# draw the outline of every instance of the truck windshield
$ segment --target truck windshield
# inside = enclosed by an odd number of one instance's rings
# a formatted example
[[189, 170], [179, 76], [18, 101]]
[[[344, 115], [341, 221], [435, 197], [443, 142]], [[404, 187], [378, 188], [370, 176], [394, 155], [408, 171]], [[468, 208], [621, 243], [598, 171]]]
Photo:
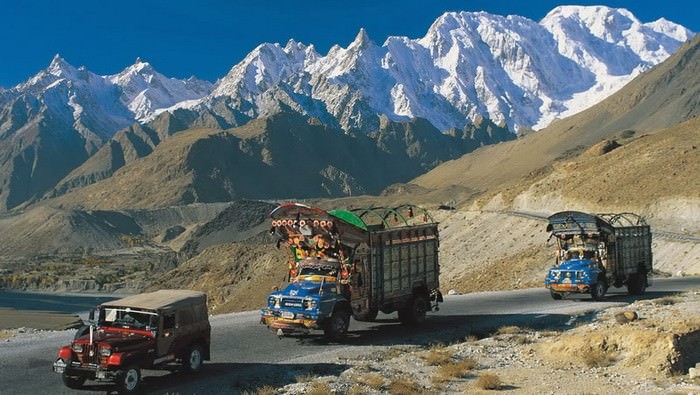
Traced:
[[128, 308], [107, 307], [102, 309], [101, 308], [99, 324], [101, 325], [128, 328], [132, 328], [148, 330], [156, 330], [158, 323], [158, 317], [156, 313]]
[[333, 276], [333, 277], [337, 275], [337, 268], [330, 266], [302, 266], [299, 271], [299, 275], [314, 276], [314, 275], [319, 276]]

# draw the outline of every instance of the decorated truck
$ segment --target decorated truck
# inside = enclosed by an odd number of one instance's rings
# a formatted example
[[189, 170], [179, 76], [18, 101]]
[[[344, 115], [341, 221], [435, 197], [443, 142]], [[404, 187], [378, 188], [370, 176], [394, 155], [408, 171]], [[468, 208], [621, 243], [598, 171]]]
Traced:
[[87, 380], [110, 381], [115, 383], [119, 394], [140, 393], [142, 369], [169, 369], [176, 367], [188, 372], [200, 371], [204, 360], [210, 360], [210, 332], [205, 293], [186, 290], [161, 290], [153, 292], [130, 296], [101, 304], [90, 315], [90, 323], [79, 330], [71, 344], [60, 348], [53, 364], [53, 371], [62, 375], [63, 382], [68, 388], [80, 389]]
[[271, 232], [276, 235], [278, 247], [283, 244], [289, 251], [289, 283], [283, 289], [272, 292], [261, 312], [261, 322], [281, 336], [320, 328], [328, 338], [339, 338], [347, 333], [351, 316], [360, 321], [373, 321], [379, 312], [388, 313], [397, 312], [402, 323], [415, 324], [423, 322], [427, 311], [438, 310], [438, 303], [444, 301], [439, 288], [438, 239], [438, 225], [426, 210], [410, 204], [392, 208], [369, 208], [328, 211], [298, 203], [287, 203], [275, 208], [270, 215], [272, 222]]
[[590, 293], [594, 300], [601, 300], [611, 285], [617, 287], [626, 286], [629, 294], [635, 295], [642, 294], [650, 283], [652, 268], [651, 232], [643, 217], [631, 213], [613, 214], [591, 214], [574, 211], [566, 211], [550, 215], [547, 229], [556, 241], [556, 265], [550, 269], [545, 280], [545, 287], [549, 289], [553, 299], [560, 299], [564, 296], [573, 293]]

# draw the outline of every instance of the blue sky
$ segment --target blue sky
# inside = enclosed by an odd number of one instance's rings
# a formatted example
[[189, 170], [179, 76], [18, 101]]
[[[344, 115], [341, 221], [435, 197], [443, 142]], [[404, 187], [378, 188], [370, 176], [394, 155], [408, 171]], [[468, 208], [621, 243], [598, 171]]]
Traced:
[[0, 37], [4, 54], [0, 62], [0, 86], [7, 88], [25, 80], [47, 66], [54, 54], [59, 53], [74, 66], [84, 65], [97, 74], [115, 74], [139, 57], [149, 62], [160, 72], [171, 77], [185, 78], [192, 75], [213, 81], [222, 76], [251, 50], [262, 42], [278, 42], [282, 44], [293, 38], [306, 44], [312, 43], [324, 55], [333, 44], [348, 45], [362, 26], [366, 29], [371, 39], [381, 45], [389, 35], [422, 37], [435, 19], [446, 11], [485, 11], [502, 15], [517, 14], [538, 21], [557, 5], [605, 5], [617, 8], [627, 8], [645, 23], [664, 17], [696, 32], [700, 30], [700, 3], [696, 0], [667, 0], [587, 1], [569, 2], [538, 0], [315, 0], [297, 1], [263, 0], [259, 1], [215, 0], [186, 1], [182, 0], [123, 0], [119, 1], [71, 0], [67, 1], [43, 0], [24, 1], [0, 0]]

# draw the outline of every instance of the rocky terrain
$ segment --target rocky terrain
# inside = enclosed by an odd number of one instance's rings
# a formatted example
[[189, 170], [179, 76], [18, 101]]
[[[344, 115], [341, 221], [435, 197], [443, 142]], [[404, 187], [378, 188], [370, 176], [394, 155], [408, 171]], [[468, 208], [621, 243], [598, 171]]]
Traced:
[[641, 300], [625, 307], [611, 308], [597, 312], [590, 322], [583, 319], [567, 330], [535, 330], [525, 327], [506, 326], [493, 333], [480, 336], [467, 335], [464, 340], [453, 344], [436, 344], [427, 347], [407, 346], [384, 347], [359, 357], [331, 359], [327, 362], [340, 362], [351, 367], [337, 375], [326, 375], [312, 372], [296, 376], [297, 383], [278, 388], [266, 386], [247, 392], [261, 394], [460, 394], [502, 393], [515, 394], [544, 394], [565, 392], [573, 394], [626, 393], [665, 394], [700, 394], [700, 369], [695, 368], [696, 361], [700, 360], [700, 321], [696, 318], [700, 307], [700, 290], [688, 293], [668, 296], [659, 299]]

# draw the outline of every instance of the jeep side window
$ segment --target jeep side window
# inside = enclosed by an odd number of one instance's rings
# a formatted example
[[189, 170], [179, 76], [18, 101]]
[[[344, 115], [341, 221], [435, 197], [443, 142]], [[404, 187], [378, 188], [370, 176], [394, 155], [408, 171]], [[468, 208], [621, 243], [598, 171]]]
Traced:
[[179, 322], [180, 326], [185, 326], [192, 325], [194, 322], [193, 312], [191, 307], [187, 307], [189, 308], [183, 308], [183, 309], [179, 311]]
[[163, 316], [163, 329], [165, 330], [174, 329], [175, 327], [175, 315], [174, 313], [170, 313]]

